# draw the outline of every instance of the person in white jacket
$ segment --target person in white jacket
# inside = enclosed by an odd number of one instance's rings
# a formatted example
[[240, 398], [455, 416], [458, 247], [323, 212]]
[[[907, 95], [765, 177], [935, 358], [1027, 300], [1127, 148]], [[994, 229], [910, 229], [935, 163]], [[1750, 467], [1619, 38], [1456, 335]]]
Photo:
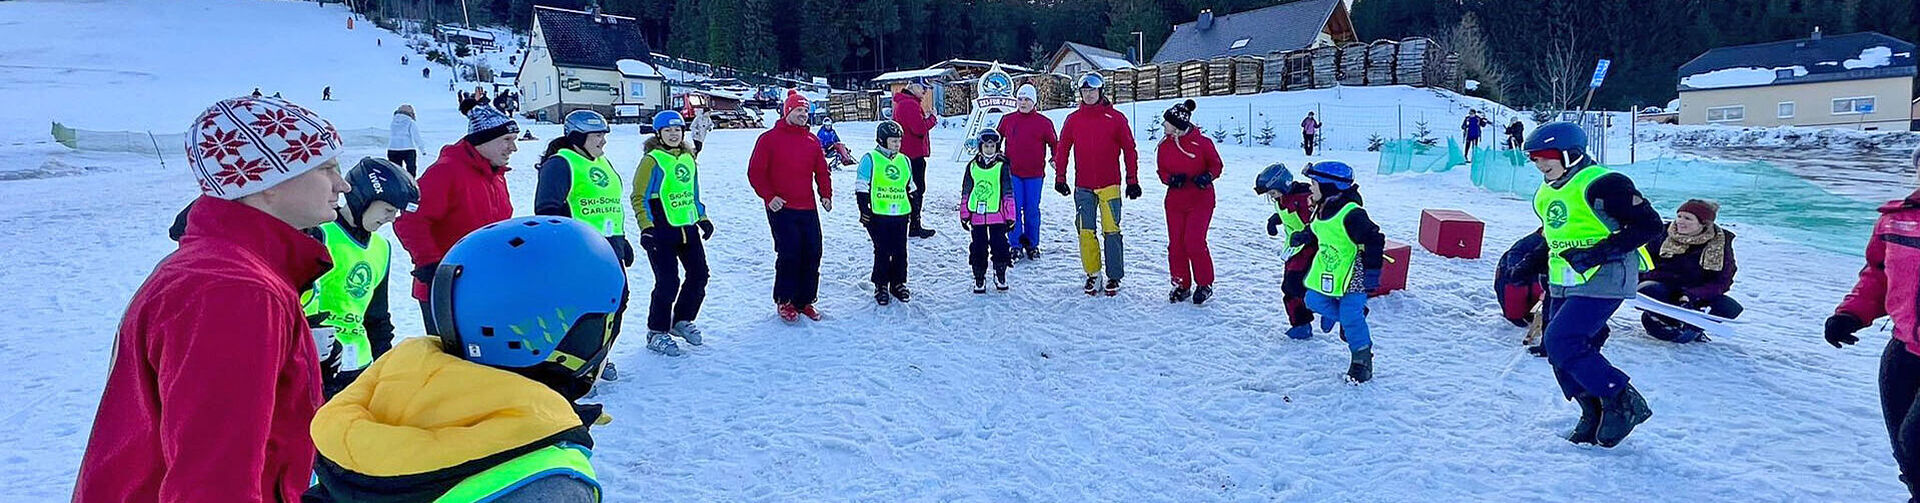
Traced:
[[401, 104], [394, 113], [390, 131], [390, 141], [387, 159], [402, 167], [411, 175], [417, 177], [418, 151], [424, 143], [421, 139], [417, 126], [415, 112], [411, 104]]

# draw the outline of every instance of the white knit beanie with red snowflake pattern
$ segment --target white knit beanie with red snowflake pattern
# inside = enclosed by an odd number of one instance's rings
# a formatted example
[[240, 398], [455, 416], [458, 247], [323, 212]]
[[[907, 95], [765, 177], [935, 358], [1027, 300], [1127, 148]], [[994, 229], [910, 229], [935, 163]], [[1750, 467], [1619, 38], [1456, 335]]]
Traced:
[[220, 101], [201, 114], [187, 132], [185, 140], [190, 172], [197, 178], [203, 194], [232, 201], [262, 191], [298, 176], [337, 157], [343, 149], [342, 139], [332, 124], [306, 108], [278, 98], [244, 96]]

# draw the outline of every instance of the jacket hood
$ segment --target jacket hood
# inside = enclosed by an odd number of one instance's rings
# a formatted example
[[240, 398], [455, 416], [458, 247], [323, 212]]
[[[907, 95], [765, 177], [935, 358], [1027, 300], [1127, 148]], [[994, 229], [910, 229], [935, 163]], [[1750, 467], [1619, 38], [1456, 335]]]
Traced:
[[355, 382], [321, 407], [312, 422], [311, 433], [321, 455], [328, 461], [354, 473], [377, 477], [390, 477], [428, 473], [525, 447], [586, 426], [567, 400], [551, 388], [515, 373], [472, 363], [442, 351], [439, 338], [419, 337], [402, 341], [373, 364]]

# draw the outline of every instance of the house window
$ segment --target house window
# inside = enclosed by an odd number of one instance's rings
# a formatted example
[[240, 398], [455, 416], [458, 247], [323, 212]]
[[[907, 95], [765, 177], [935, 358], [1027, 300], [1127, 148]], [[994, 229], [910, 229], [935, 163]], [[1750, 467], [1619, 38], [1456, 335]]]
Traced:
[[629, 81], [629, 94], [632, 99], [643, 99], [645, 96], [645, 85], [643, 82], [635, 81]]
[[1065, 66], [1065, 73], [1068, 75], [1079, 75], [1083, 73], [1083, 65], [1080, 63], [1071, 63]]
[[1865, 114], [1872, 113], [1875, 107], [1875, 97], [1852, 97], [1848, 98], [1838, 98], [1832, 100], [1832, 114], [1837, 115], [1844, 115]]
[[1791, 79], [1796, 76], [1791, 68], [1786, 69], [1776, 69], [1776, 75], [1775, 77], [1776, 81]]
[[1244, 48], [1250, 43], [1251, 38], [1241, 38], [1232, 43], [1229, 50], [1236, 50]]
[[1738, 105], [1734, 106], [1715, 107], [1707, 109], [1707, 122], [1738, 122], [1744, 120], [1744, 105]]
[[1788, 119], [1795, 117], [1795, 110], [1796, 106], [1795, 102], [1790, 101], [1786, 102], [1780, 102], [1777, 106], [1777, 118]]

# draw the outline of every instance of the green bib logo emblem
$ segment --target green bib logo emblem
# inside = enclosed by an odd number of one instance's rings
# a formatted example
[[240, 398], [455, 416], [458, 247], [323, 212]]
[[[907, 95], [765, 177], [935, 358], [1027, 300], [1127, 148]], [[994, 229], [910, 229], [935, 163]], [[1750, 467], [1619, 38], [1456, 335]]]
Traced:
[[1555, 200], [1550, 203], [1547, 208], [1545, 222], [1548, 227], [1555, 229], [1561, 228], [1568, 223], [1568, 209], [1564, 201]]
[[368, 295], [373, 284], [373, 275], [371, 267], [363, 262], [354, 264], [348, 273], [345, 287], [349, 295], [356, 298], [363, 298]]
[[898, 166], [889, 164], [886, 168], [885, 173], [886, 178], [893, 180], [897, 180], [901, 178]]
[[596, 187], [605, 188], [610, 184], [610, 178], [603, 168], [596, 166], [589, 171], [590, 180]]
[[684, 164], [676, 166], [674, 175], [680, 183], [689, 183], [692, 179], [692, 172]]

